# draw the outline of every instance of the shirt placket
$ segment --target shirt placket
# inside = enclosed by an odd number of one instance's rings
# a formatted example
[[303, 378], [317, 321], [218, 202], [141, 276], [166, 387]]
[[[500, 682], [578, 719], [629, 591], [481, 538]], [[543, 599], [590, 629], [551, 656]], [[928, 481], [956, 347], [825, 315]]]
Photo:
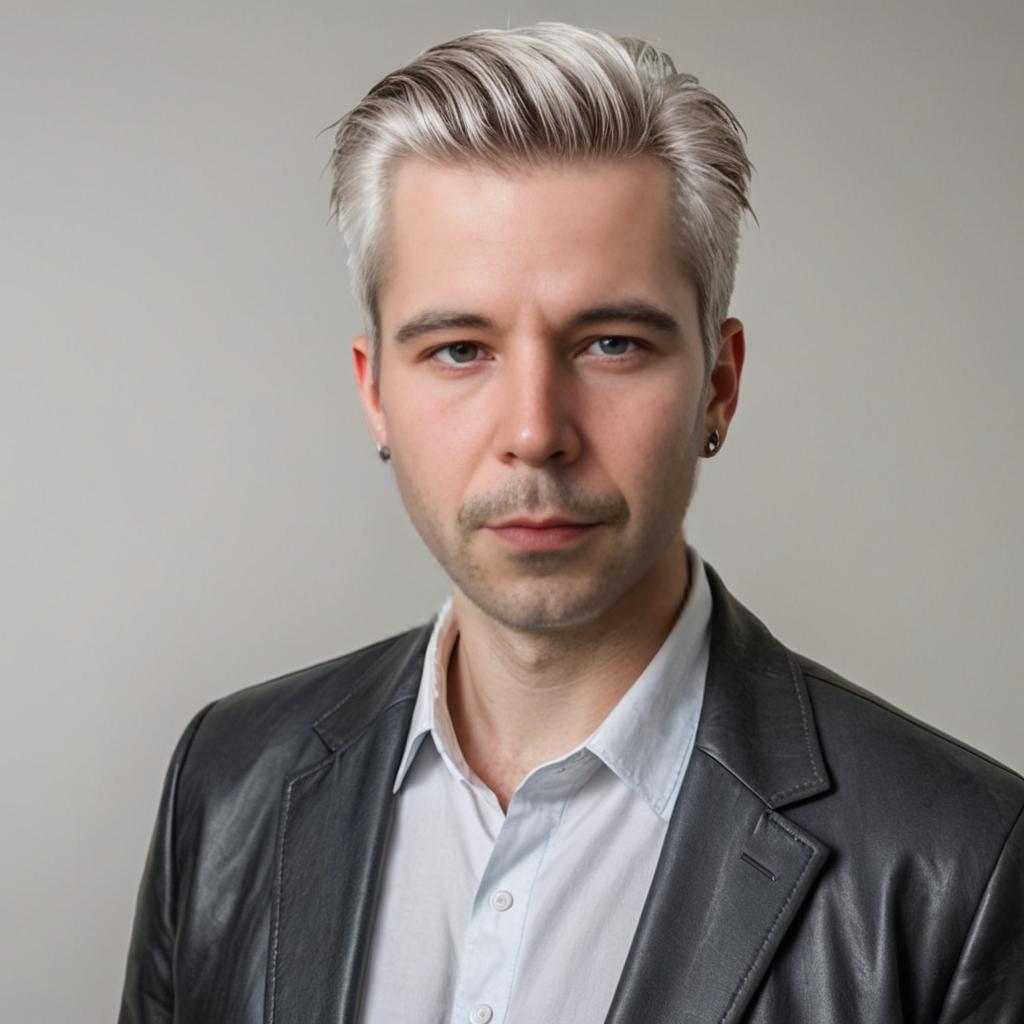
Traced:
[[566, 804], [585, 771], [586, 751], [580, 751], [565, 760], [540, 769], [525, 781], [510, 800], [508, 811], [475, 894], [471, 918], [464, 938], [450, 1024], [506, 1024], [520, 949], [528, 926], [531, 900], [546, 851], [562, 819]]

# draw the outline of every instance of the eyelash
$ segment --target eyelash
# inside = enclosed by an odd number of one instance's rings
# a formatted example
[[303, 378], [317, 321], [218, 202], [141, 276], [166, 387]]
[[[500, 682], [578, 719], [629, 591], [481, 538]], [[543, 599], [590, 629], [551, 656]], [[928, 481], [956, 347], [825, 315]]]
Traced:
[[[440, 353], [448, 351], [457, 345], [473, 346], [478, 352], [483, 352], [483, 346], [477, 343], [469, 342], [454, 342], [433, 349], [426, 353], [426, 358], [437, 363], [449, 370], [458, 370], [463, 367], [471, 366], [483, 360], [475, 359], [465, 363], [444, 362], [436, 358]], [[606, 340], [624, 341], [630, 343], [633, 347], [626, 352], [618, 356], [612, 355], [603, 357], [611, 361], [622, 361], [637, 351], [646, 349], [650, 347], [640, 340], [628, 336], [614, 335], [601, 335], [593, 339], [584, 351], [588, 350], [600, 342]]]

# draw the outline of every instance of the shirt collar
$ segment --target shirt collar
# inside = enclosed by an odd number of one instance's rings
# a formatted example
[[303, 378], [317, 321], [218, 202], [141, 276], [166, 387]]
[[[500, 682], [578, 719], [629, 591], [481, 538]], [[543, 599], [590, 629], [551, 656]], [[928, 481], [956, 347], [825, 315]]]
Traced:
[[[702, 703], [709, 647], [709, 628], [712, 599], [702, 559], [692, 547], [687, 547], [690, 583], [682, 610], [665, 640], [645, 669], [589, 739], [557, 761], [561, 762], [585, 748], [600, 759], [665, 821], [671, 812], [693, 744]], [[458, 636], [450, 597], [439, 611], [425, 655], [420, 685], [403, 756], [392, 789], [397, 793], [425, 736], [430, 733], [440, 756], [453, 776], [469, 780], [475, 777], [462, 756], [449, 715], [445, 691], [448, 662]]]
[[583, 745], [602, 760], [615, 774], [665, 820], [670, 816], [694, 742], [702, 704], [708, 658], [712, 598], [703, 562], [693, 548], [688, 549], [690, 582], [685, 603], [673, 627], [646, 668], [597, 729]]
[[432, 733], [438, 750], [449, 769], [457, 776], [468, 777], [469, 768], [463, 757], [456, 738], [448, 709], [446, 696], [447, 668], [459, 632], [452, 613], [452, 600], [450, 596], [444, 603], [437, 615], [424, 658], [420, 684], [403, 756], [396, 774], [393, 792], [398, 791], [425, 736]]

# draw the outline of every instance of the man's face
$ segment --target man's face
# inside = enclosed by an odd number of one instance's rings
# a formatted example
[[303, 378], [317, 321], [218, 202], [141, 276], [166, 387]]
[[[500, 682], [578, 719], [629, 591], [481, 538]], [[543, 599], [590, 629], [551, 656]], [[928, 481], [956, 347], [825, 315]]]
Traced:
[[379, 293], [381, 339], [379, 386], [374, 384], [363, 337], [355, 343], [356, 372], [367, 416], [377, 440], [388, 444], [400, 492], [414, 525], [459, 590], [494, 620], [521, 630], [553, 630], [594, 621], [630, 596], [665, 565], [692, 493], [698, 454], [711, 423], [702, 397], [703, 364], [696, 291], [674, 260], [669, 170], [652, 157], [560, 164], [508, 174], [475, 166], [441, 166], [410, 157], [395, 172], [385, 239], [387, 266]]

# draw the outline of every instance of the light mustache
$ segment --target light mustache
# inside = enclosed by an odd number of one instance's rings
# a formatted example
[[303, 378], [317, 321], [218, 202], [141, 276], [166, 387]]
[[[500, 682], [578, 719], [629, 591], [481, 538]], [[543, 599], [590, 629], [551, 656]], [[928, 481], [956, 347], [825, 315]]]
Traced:
[[519, 515], [529, 515], [535, 517], [559, 517], [585, 522], [600, 522], [614, 525], [624, 523], [629, 517], [629, 507], [624, 497], [618, 492], [600, 494], [585, 492], [559, 479], [548, 477], [513, 480], [495, 492], [465, 499], [457, 515], [457, 527], [466, 532]]

